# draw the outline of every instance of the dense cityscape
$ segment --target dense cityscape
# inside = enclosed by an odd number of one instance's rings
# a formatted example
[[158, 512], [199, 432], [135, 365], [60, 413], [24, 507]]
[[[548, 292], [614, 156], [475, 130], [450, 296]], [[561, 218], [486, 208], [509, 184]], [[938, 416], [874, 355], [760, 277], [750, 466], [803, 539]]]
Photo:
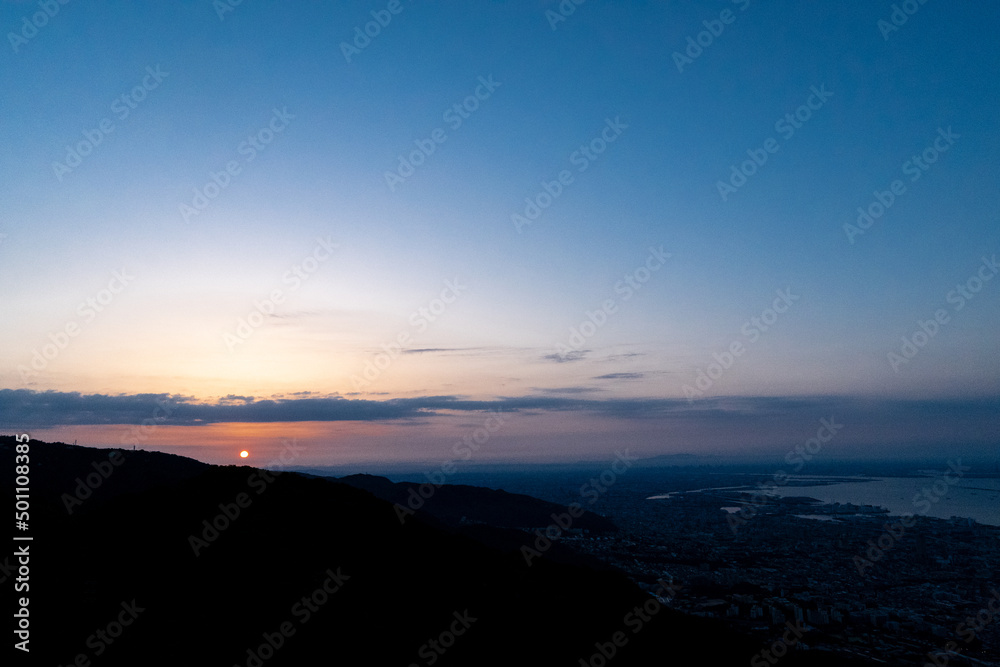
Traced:
[[626, 572], [653, 594], [667, 582], [680, 592], [669, 601], [674, 608], [694, 615], [721, 618], [774, 644], [774, 652], [760, 658], [770, 665], [788, 650], [826, 650], [894, 664], [947, 664], [996, 665], [1000, 655], [1000, 597], [996, 563], [1000, 562], [1000, 528], [956, 517], [947, 520], [917, 515], [910, 517], [890, 516], [885, 508], [847, 504], [822, 504], [810, 498], [793, 497], [762, 502], [753, 497], [755, 485], [740, 477], [686, 475], [685, 486], [696, 487], [701, 483], [732, 488], [692, 490], [654, 499], [620, 489], [605, 498], [599, 512], [612, 518], [623, 530], [621, 536], [590, 536], [579, 531], [561, 540]]

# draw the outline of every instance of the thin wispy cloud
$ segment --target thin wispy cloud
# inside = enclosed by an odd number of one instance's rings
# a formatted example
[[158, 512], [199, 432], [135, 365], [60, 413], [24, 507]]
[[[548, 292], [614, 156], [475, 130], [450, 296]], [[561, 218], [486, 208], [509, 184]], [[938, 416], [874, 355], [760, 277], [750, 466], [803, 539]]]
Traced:
[[543, 356], [543, 359], [556, 362], [557, 363], [566, 363], [580, 361], [585, 359], [590, 350], [581, 350], [577, 351], [573, 350], [564, 354], [554, 353], [548, 354]]
[[401, 352], [408, 355], [419, 354], [461, 354], [465, 355], [493, 353], [497, 352], [500, 348], [470, 347], [463, 348], [417, 348], [405, 349]]
[[533, 388], [533, 391], [539, 392], [544, 394], [557, 395], [565, 395], [584, 394], [601, 392], [605, 391], [599, 387], [577, 386], [572, 386], [570, 387], [546, 388]]

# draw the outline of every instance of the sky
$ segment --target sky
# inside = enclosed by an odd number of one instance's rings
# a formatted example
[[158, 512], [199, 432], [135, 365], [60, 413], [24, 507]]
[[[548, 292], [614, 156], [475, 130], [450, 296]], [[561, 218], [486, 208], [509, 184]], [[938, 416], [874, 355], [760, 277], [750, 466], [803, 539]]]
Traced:
[[984, 3], [852, 2], [819, 5], [749, 0], [672, 3], [481, 2], [441, 6], [407, 0], [332, 3], [186, 2], [155, 4], [0, 1], [0, 274], [4, 311], [0, 357], [0, 430], [97, 446], [138, 445], [225, 463], [244, 446], [259, 460], [291, 438], [308, 444], [302, 464], [443, 459], [461, 439], [503, 418], [476, 461], [611, 460], [622, 446], [646, 456], [681, 452], [779, 454], [815, 435], [824, 417], [843, 420], [837, 451], [889, 456], [964, 448], [981, 454], [996, 451], [1000, 393], [997, 158], [1000, 7]]

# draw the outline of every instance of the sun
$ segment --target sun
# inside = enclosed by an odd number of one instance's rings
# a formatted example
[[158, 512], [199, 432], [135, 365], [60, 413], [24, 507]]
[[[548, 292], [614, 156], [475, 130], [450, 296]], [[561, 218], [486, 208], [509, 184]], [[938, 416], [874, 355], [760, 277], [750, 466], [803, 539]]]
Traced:
[[243, 450], [239, 454], [241, 458], [246, 458], [249, 456], [249, 452], [247, 450]]

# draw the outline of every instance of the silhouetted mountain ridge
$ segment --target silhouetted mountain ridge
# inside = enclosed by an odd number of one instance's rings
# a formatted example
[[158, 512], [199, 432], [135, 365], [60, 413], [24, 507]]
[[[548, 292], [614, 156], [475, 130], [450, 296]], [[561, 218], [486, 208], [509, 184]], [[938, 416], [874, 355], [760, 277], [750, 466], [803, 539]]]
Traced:
[[[60, 484], [85, 476], [108, 452], [31, 442], [32, 507], [31, 580], [32, 657], [38, 664], [69, 665], [82, 653], [95, 665], [304, 665], [327, 664], [435, 665], [580, 665], [619, 631], [627, 632], [628, 644], [616, 650], [614, 665], [642, 665], [669, 660], [673, 665], [745, 664], [759, 647], [717, 622], [683, 616], [663, 607], [634, 635], [624, 619], [650, 599], [620, 574], [541, 559], [529, 568], [517, 551], [493, 548], [464, 534], [443, 530], [414, 516], [401, 525], [392, 504], [347, 484], [289, 473], [276, 475], [248, 467], [210, 466], [187, 460], [168, 461], [151, 452], [129, 452], [92, 498], [70, 516], [59, 504]], [[468, 628], [439, 654], [428, 646], [470, 617]], [[131, 624], [107, 643], [94, 638], [124, 616]], [[0, 439], [0, 457], [6, 470], [14, 463], [11, 438]], [[5, 497], [11, 495], [10, 474], [0, 478]], [[139, 480], [144, 473], [154, 476], [145, 489]], [[140, 610], [131, 621], [127, 610]]]
[[[544, 528], [553, 522], [552, 515], [566, 512], [565, 506], [521, 494], [466, 485], [447, 484], [435, 487], [429, 483], [393, 482], [384, 477], [362, 474], [339, 477], [337, 481], [369, 491], [375, 496], [406, 508], [416, 508], [447, 524], [480, 523], [506, 528]], [[573, 528], [595, 533], [613, 533], [618, 529], [611, 520], [586, 510], [580, 517], [574, 519]]]

